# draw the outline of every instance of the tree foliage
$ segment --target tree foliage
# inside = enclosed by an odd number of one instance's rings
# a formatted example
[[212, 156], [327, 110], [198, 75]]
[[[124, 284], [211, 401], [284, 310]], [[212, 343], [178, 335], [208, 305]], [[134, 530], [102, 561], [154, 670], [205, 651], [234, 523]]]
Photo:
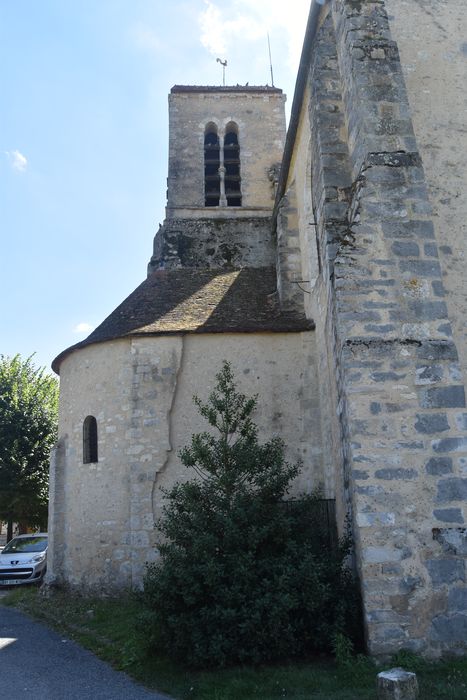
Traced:
[[0, 355], [0, 520], [43, 526], [47, 520], [48, 486], [48, 473], [50, 450], [56, 439], [57, 429], [58, 394], [58, 383], [56, 379], [33, 365], [31, 357], [25, 360], [18, 355], [11, 357]]
[[164, 538], [159, 547], [160, 559], [147, 567], [143, 597], [147, 608], [146, 621], [152, 644], [192, 666], [219, 666], [241, 662], [259, 663], [302, 656], [308, 652], [331, 648], [333, 636], [344, 629], [353, 592], [351, 578], [343, 563], [347, 550], [345, 546], [330, 549], [325, 525], [315, 516], [317, 496], [305, 497], [299, 501], [284, 501], [293, 479], [299, 472], [300, 465], [289, 465], [284, 458], [284, 444], [278, 437], [260, 445], [257, 428], [251, 417], [256, 405], [256, 398], [248, 398], [237, 391], [230, 365], [225, 362], [217, 378], [217, 385], [206, 403], [195, 397], [196, 405], [211, 427], [210, 432], [192, 435], [191, 444], [180, 451], [182, 463], [195, 472], [195, 478], [175, 485], [165, 494], [167, 499], [161, 520], [156, 524]]

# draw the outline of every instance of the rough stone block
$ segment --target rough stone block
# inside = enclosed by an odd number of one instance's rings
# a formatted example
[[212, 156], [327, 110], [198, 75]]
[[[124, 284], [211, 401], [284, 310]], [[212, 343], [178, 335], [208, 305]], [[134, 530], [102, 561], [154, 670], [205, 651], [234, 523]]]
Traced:
[[402, 222], [383, 222], [382, 226], [384, 234], [386, 238], [411, 238], [434, 239], [434, 224], [430, 221], [416, 221]]
[[428, 243], [424, 245], [424, 250], [425, 256], [430, 257], [438, 257], [438, 249], [436, 244], [432, 243]]
[[432, 447], [434, 451], [439, 453], [454, 452], [462, 452], [467, 451], [467, 437], [454, 437], [452, 438], [445, 438], [438, 440], [434, 440], [432, 443]]
[[435, 529], [433, 532], [433, 538], [442, 545], [444, 551], [448, 553], [465, 557], [467, 554], [467, 529], [462, 527], [445, 527], [447, 528]]
[[422, 341], [416, 352], [418, 357], [422, 359], [439, 360], [458, 360], [458, 353], [455, 345], [452, 341], [442, 340], [429, 340], [427, 341]]
[[418, 472], [414, 469], [394, 468], [383, 468], [385, 469], [375, 470], [375, 477], [379, 479], [390, 480], [410, 480], [414, 479], [418, 476]]
[[432, 283], [433, 294], [438, 297], [444, 297], [446, 294], [446, 292], [442, 282], [438, 280], [433, 280]]
[[429, 388], [420, 390], [419, 401], [421, 407], [426, 408], [452, 408], [465, 407], [465, 394], [464, 387], [459, 385]]
[[453, 611], [463, 612], [467, 613], [467, 588], [453, 588], [449, 591], [448, 604], [448, 610]]
[[395, 514], [386, 512], [374, 513], [370, 513], [362, 512], [357, 514], [357, 523], [359, 527], [371, 527], [375, 525], [391, 525], [391, 526], [395, 524]]
[[446, 509], [436, 509], [433, 511], [434, 517], [443, 522], [451, 522], [464, 523], [463, 515], [461, 509], [457, 508], [450, 508]]
[[443, 642], [452, 647], [453, 643], [458, 643], [465, 645], [467, 637], [467, 615], [461, 614], [455, 614], [450, 616], [444, 615], [440, 615], [433, 620], [432, 629], [433, 627], [433, 636]]
[[374, 547], [366, 547], [363, 552], [363, 557], [366, 563], [372, 563], [395, 562], [400, 561], [403, 557], [404, 551], [389, 547]]
[[467, 499], [467, 479], [458, 477], [453, 477], [451, 478], [447, 478], [439, 481], [438, 485], [437, 502], [443, 502], [463, 500]]
[[434, 560], [426, 560], [426, 566], [434, 586], [440, 586], [444, 584], [449, 584], [458, 581], [465, 581], [465, 565], [463, 560], [457, 559], [438, 559]]
[[380, 672], [377, 677], [378, 700], [415, 700], [419, 697], [418, 690], [418, 684], [415, 672], [408, 672], [401, 668], [394, 668], [387, 671]]
[[355, 480], [366, 480], [370, 477], [367, 471], [359, 470], [354, 469], [353, 471], [352, 469], [352, 475]]
[[417, 432], [425, 434], [433, 434], [449, 430], [449, 426], [446, 414], [430, 414], [417, 414], [417, 420], [414, 426]]
[[394, 372], [374, 372], [370, 374], [370, 377], [373, 381], [378, 382], [394, 381], [397, 382], [405, 378], [406, 374], [398, 374]]
[[447, 307], [445, 302], [437, 301], [413, 301], [408, 304], [410, 310], [417, 319], [422, 320], [430, 320], [443, 319], [447, 317]]
[[440, 365], [435, 365], [431, 366], [422, 366], [416, 368], [416, 374], [415, 385], [427, 385], [436, 383], [442, 380], [443, 376], [443, 367]]
[[444, 334], [445, 336], [452, 337], [452, 328], [451, 323], [447, 322], [438, 326], [437, 330], [439, 331], [437, 332]]
[[367, 324], [369, 325], [365, 325], [365, 329], [367, 332], [376, 333], [382, 333], [380, 334], [388, 333], [394, 330], [395, 330], [395, 326], [392, 324], [381, 324], [383, 325]]
[[403, 257], [418, 257], [420, 253], [419, 246], [415, 242], [395, 241], [391, 247], [393, 253], [398, 256]]

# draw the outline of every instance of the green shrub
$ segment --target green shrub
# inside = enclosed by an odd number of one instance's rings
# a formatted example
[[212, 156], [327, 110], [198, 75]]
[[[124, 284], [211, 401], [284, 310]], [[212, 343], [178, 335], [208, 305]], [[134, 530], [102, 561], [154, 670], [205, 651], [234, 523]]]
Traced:
[[328, 534], [315, 513], [316, 495], [284, 504], [292, 479], [299, 473], [299, 466], [284, 462], [284, 443], [278, 437], [262, 445], [258, 443], [257, 429], [251, 419], [257, 400], [237, 393], [230, 365], [226, 362], [217, 377], [217, 386], [206, 404], [194, 397], [202, 415], [208, 420], [213, 432], [193, 435], [191, 445], [180, 452], [182, 463], [196, 472], [194, 480], [177, 484], [166, 494], [167, 500], [158, 528], [165, 538], [159, 547], [160, 560], [147, 568], [143, 597], [146, 606], [145, 625], [151, 643], [175, 658], [196, 667], [226, 665], [239, 662], [258, 663], [303, 656], [310, 651], [330, 650], [336, 633], [344, 631], [355, 600], [352, 580], [343, 563], [348, 551], [347, 543], [330, 550]]

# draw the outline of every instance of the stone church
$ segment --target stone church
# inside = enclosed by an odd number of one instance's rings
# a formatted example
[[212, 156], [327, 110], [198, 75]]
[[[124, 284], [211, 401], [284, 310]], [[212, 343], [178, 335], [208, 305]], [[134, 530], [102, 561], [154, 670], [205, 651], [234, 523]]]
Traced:
[[351, 519], [369, 652], [382, 656], [404, 648], [432, 656], [465, 652], [467, 637], [467, 411], [465, 401], [467, 284], [463, 273], [467, 251], [467, 92], [467, 23], [462, 0], [313, 0], [311, 7], [287, 133], [282, 90], [267, 86], [173, 86], [169, 98], [169, 161], [166, 218], [156, 235], [146, 280], [84, 341], [62, 352], [52, 364], [61, 381], [59, 440], [51, 462], [50, 550], [48, 581], [92, 590], [140, 587], [146, 561], [154, 560], [155, 522], [163, 502], [160, 489], [188, 476], [176, 453], [204, 425], [191, 400], [193, 393], [206, 398], [224, 358], [230, 361], [243, 392], [260, 396], [256, 418], [263, 440], [278, 434], [287, 442], [289, 460], [302, 459], [303, 470], [294, 487], [295, 494], [319, 487], [326, 498], [335, 500], [338, 528]]

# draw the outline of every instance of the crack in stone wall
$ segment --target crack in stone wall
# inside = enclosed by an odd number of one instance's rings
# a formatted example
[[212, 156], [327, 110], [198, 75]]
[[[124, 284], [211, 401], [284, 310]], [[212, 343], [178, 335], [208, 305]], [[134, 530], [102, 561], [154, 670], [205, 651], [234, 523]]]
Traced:
[[177, 367], [175, 374], [175, 378], [170, 405], [167, 410], [166, 421], [167, 419], [168, 432], [166, 454], [165, 458], [161, 466], [156, 472], [153, 484], [151, 496], [153, 518], [155, 523], [157, 518], [156, 509], [157, 491], [161, 475], [165, 472], [169, 461], [170, 455], [173, 451], [174, 447], [174, 412], [178, 397], [180, 378], [184, 368], [185, 344], [186, 340], [185, 336], [180, 336], [181, 345], [180, 354], [176, 363]]

